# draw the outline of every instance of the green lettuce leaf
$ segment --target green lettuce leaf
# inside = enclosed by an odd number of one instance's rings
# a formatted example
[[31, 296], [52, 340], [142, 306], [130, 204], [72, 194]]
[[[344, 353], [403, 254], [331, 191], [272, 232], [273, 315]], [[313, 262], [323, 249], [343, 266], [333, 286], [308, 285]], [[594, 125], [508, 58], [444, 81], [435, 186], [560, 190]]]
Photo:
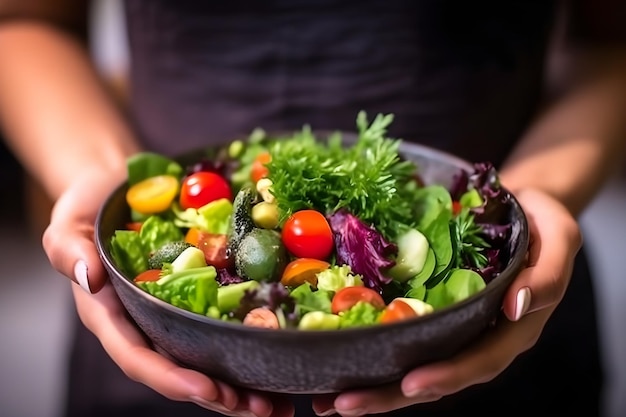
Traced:
[[148, 257], [144, 249], [142, 241], [138, 232], [129, 230], [116, 230], [111, 240], [111, 246], [110, 251], [115, 264], [127, 277], [132, 279], [140, 273], [144, 271], [148, 268]]
[[158, 298], [180, 308], [196, 313], [204, 315], [214, 316], [211, 307], [217, 307], [217, 298], [218, 284], [216, 280], [217, 272], [213, 266], [193, 268], [163, 276], [158, 281], [142, 282], [137, 284], [149, 293]]
[[159, 216], [154, 215], [147, 218], [143, 223], [139, 233], [143, 247], [146, 252], [146, 256], [162, 246], [166, 243], [176, 241], [180, 241], [184, 239], [184, 236], [181, 230], [177, 227], [173, 221], [164, 219]]

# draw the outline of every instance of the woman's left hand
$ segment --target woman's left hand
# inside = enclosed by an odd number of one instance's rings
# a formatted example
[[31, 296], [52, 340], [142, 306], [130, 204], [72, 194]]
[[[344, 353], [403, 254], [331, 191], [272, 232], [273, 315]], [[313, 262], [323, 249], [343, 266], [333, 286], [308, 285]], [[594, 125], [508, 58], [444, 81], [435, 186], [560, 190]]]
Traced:
[[515, 194], [527, 215], [530, 232], [530, 242], [527, 266], [519, 275], [508, 290], [503, 301], [504, 316], [490, 333], [466, 350], [448, 360], [423, 366], [412, 370], [398, 383], [383, 387], [343, 392], [337, 395], [325, 395], [314, 398], [313, 407], [317, 415], [330, 415], [336, 413], [347, 416], [383, 413], [420, 403], [434, 401], [476, 384], [489, 382], [507, 368], [517, 356], [535, 345], [546, 323], [563, 296], [570, 280], [575, 256], [581, 247], [582, 238], [579, 226], [568, 210], [554, 198], [537, 190], [521, 190]]

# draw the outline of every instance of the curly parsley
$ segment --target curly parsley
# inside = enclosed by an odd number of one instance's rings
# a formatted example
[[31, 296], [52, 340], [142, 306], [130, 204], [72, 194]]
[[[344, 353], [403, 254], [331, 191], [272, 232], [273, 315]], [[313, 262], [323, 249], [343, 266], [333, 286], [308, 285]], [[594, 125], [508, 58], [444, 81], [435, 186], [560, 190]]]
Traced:
[[310, 128], [306, 126], [291, 137], [273, 143], [270, 150], [273, 160], [268, 164], [269, 176], [273, 183], [273, 190], [279, 209], [281, 222], [298, 210], [312, 208], [328, 214], [344, 208], [366, 223], [373, 225], [386, 237], [393, 238], [403, 229], [414, 224], [412, 196], [417, 184], [413, 176], [416, 168], [413, 162], [402, 160], [398, 152], [400, 140], [386, 137], [388, 127], [393, 120], [393, 115], [378, 115], [370, 124], [365, 113], [360, 111], [356, 122], [359, 139], [350, 146], [345, 146], [341, 133], [332, 134], [326, 142], [318, 141]]

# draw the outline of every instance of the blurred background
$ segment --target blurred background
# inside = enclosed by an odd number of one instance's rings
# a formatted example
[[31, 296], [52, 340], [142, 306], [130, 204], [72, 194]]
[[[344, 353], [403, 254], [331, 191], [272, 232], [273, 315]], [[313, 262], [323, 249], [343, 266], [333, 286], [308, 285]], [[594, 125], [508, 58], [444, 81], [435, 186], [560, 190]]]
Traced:
[[[69, 354], [70, 318], [74, 311], [68, 280], [50, 268], [41, 246], [40, 238], [50, 206], [0, 141], [0, 190], [3, 202], [0, 206], [0, 256], [3, 272], [0, 276], [0, 417], [59, 417], [66, 388], [65, 373]], [[596, 200], [583, 215], [581, 219], [587, 247], [596, 276], [602, 340], [609, 381], [606, 391], [606, 417], [626, 417], [626, 333], [623, 326], [626, 321], [626, 274], [622, 265], [626, 250], [626, 167], [622, 167], [601, 192]], [[94, 58], [103, 73], [118, 87], [123, 80], [127, 59], [122, 11], [118, 0], [96, 0], [92, 15], [92, 47]]]

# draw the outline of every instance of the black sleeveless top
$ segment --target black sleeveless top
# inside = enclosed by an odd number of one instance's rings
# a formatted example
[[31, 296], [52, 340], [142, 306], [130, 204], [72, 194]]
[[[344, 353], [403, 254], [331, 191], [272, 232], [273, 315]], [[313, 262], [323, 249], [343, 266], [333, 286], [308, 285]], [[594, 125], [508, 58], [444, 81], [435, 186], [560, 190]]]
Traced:
[[395, 113], [391, 135], [452, 151], [471, 160], [490, 160], [498, 165], [527, 125], [539, 103], [545, 48], [554, 16], [553, 1], [514, 2], [433, 0], [336, 1], [330, 0], [213, 1], [191, 0], [126, 0], [132, 66], [131, 79], [133, 116], [148, 148], [173, 154], [189, 148], [246, 134], [259, 125], [267, 130], [299, 129], [305, 123], [316, 129], [354, 129], [357, 111], [365, 109], [372, 118], [378, 112]]
[[[255, 126], [270, 130], [293, 130], [309, 123], [313, 128], [353, 130], [358, 110], [396, 114], [390, 135], [444, 149], [473, 161], [490, 160], [498, 166], [525, 129], [539, 104], [545, 49], [555, 15], [554, 1], [380, 0], [242, 0], [222, 1], [200, 0], [125, 0], [131, 53], [131, 116], [147, 148], [170, 154], [248, 134]], [[546, 416], [579, 414], [598, 417], [602, 384], [593, 290], [584, 256], [579, 255], [569, 289], [533, 349], [521, 355], [491, 383], [473, 386], [439, 401], [384, 414], [388, 416]], [[71, 365], [66, 417], [105, 416], [189, 417], [215, 415], [190, 403], [169, 401], [144, 385], [129, 380], [105, 353], [97, 339], [79, 323]], [[297, 417], [314, 416], [308, 397], [296, 397]]]

